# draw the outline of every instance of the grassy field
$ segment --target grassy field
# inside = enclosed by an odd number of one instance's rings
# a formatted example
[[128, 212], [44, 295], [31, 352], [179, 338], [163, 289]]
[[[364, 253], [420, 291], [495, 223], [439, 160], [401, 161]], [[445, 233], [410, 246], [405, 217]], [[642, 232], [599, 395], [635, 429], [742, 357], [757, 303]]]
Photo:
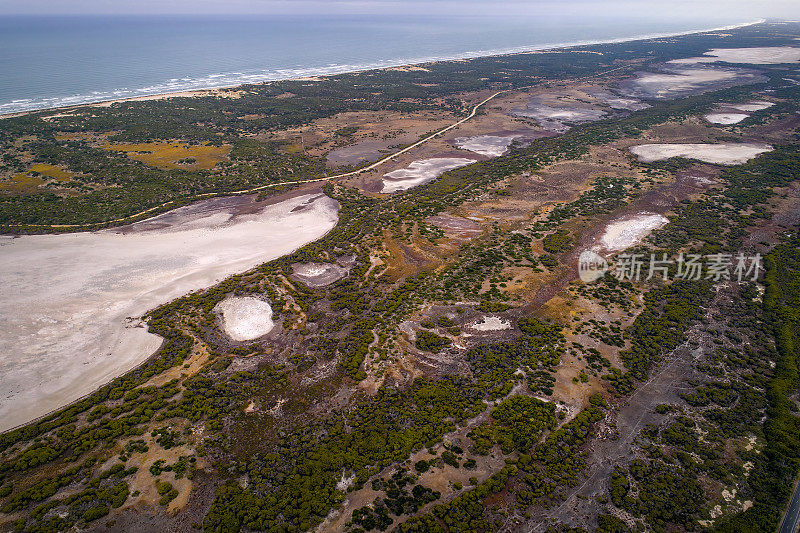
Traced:
[[14, 174], [8, 178], [0, 180], [0, 191], [13, 194], [33, 194], [39, 191], [40, 187], [51, 180], [60, 183], [67, 183], [74, 174], [53, 165], [42, 163], [37, 163], [32, 165], [28, 171]]
[[18, 173], [7, 179], [0, 182], [0, 190], [7, 192], [21, 194], [32, 193], [36, 191], [40, 185], [44, 184], [45, 181], [38, 177], [32, 176], [27, 173]]
[[178, 168], [191, 169], [213, 169], [219, 162], [227, 160], [231, 149], [231, 145], [216, 146], [208, 144], [189, 144], [178, 141], [165, 141], [148, 143], [126, 144], [109, 143], [102, 146], [104, 150], [124, 152], [129, 158], [137, 160], [149, 166], [165, 169], [174, 169]]

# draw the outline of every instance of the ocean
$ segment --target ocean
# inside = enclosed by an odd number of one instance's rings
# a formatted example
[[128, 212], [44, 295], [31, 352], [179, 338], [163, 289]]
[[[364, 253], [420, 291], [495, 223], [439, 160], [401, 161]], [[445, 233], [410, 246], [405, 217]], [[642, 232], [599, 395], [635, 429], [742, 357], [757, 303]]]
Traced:
[[444, 59], [455, 59], [546, 48], [560, 45], [621, 40], [738, 25], [749, 21], [726, 18], [669, 21], [641, 18], [626, 19], [551, 13], [546, 15], [533, 13], [529, 17], [331, 16], [40, 16], [0, 16], [0, 114], [150, 95], [352, 71]]

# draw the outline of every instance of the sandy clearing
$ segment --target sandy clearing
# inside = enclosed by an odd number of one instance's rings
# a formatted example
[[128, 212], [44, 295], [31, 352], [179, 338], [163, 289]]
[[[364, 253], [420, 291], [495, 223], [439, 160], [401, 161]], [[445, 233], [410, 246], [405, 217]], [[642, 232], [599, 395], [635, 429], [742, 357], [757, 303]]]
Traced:
[[222, 329], [233, 341], [247, 341], [256, 339], [270, 332], [275, 325], [272, 319], [272, 308], [267, 301], [253, 297], [228, 297], [215, 306], [214, 311], [221, 315]]
[[329, 269], [328, 270], [328, 265], [314, 264], [307, 264], [300, 266], [296, 269], [295, 268], [295, 273], [303, 276], [316, 277], [326, 273]]
[[707, 121], [711, 123], [725, 125], [736, 124], [749, 117], [749, 114], [737, 113], [712, 113], [703, 116]]
[[601, 248], [612, 252], [624, 250], [639, 243], [654, 230], [662, 227], [670, 221], [667, 218], [659, 214], [647, 213], [641, 213], [634, 216], [611, 222], [606, 227], [603, 235], [601, 236], [599, 249]]
[[290, 277], [305, 284], [310, 287], [321, 287], [329, 285], [343, 278], [349, 272], [349, 268], [344, 267], [333, 263], [305, 263], [301, 264], [296, 264], [292, 265], [293, 272]]
[[445, 172], [449, 170], [470, 164], [477, 160], [465, 158], [431, 158], [427, 159], [414, 161], [405, 169], [399, 169], [388, 173], [383, 176], [383, 188], [381, 192], [388, 193], [404, 191], [431, 181]]
[[484, 316], [481, 321], [471, 325], [470, 328], [477, 331], [493, 331], [506, 330], [511, 328], [511, 325], [509, 321], [496, 316]]
[[483, 232], [482, 226], [473, 220], [457, 216], [452, 215], [448, 213], [443, 213], [428, 218], [427, 222], [443, 230], [448, 235], [455, 238], [470, 239], [479, 235]]
[[706, 63], [719, 61], [721, 62], [747, 64], [757, 64], [762, 65], [773, 64], [794, 63], [800, 61], [800, 48], [796, 47], [751, 47], [749, 48], [733, 48], [713, 49], [704, 53], [704, 57], [694, 57], [678, 59], [669, 61], [670, 64], [685, 64]]
[[699, 144], [649, 144], [632, 146], [628, 149], [643, 162], [651, 162], [663, 160], [675, 157], [681, 157], [700, 160], [708, 163], [725, 165], [742, 164], [762, 153], [772, 151], [772, 146], [764, 144], [738, 143]]
[[203, 201], [121, 229], [59, 235], [33, 235], [14, 238], [0, 236], [0, 278], [3, 297], [0, 301], [0, 383], [0, 431], [22, 424], [79, 398], [146, 360], [159, 346], [162, 338], [149, 334], [134, 317], [196, 289], [209, 286], [227, 277], [288, 253], [325, 235], [338, 221], [338, 203], [322, 194], [306, 194], [254, 209], [252, 204], [248, 213], [238, 213], [237, 206], [253, 200], [249, 197]]

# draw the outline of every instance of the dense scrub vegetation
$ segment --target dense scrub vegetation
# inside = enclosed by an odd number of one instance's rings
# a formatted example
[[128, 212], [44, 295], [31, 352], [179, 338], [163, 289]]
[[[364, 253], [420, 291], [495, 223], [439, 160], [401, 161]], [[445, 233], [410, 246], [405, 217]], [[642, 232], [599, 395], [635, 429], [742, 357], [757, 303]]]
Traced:
[[800, 239], [795, 235], [777, 247], [768, 257], [765, 280], [766, 286], [763, 302], [766, 317], [775, 336], [775, 347], [777, 351], [774, 372], [766, 384], [767, 418], [763, 425], [764, 437], [766, 442], [763, 453], [756, 462], [751, 478], [754, 502], [751, 508], [720, 523], [716, 529], [720, 531], [774, 531], [782, 517], [782, 513], [791, 496], [794, 483], [800, 470], [800, 418], [796, 414], [797, 408], [792, 397], [800, 385], [798, 366], [800, 362], [800, 314]]
[[[658, 359], [665, 349], [684, 342], [705, 354], [695, 365], [697, 373], [689, 390], [680, 394], [682, 403], [660, 405], [656, 410], [662, 417], [642, 430], [636, 459], [613, 473], [609, 490], [613, 505], [658, 531], [678, 527], [689, 529], [711, 526], [718, 531], [774, 531], [779, 522], [800, 468], [797, 461], [800, 423], [792, 397], [798, 388], [797, 354], [798, 242], [794, 234], [767, 255], [763, 304], [759, 299], [756, 283], [716, 284], [715, 312], [710, 318], [702, 308], [711, 301], [710, 280], [674, 282], [666, 287], [651, 290], [645, 297], [645, 308], [628, 331], [633, 346], [620, 354], [639, 380], [648, 375], [650, 354]], [[671, 223], [650, 238], [671, 251], [741, 252], [748, 228], [772, 216], [767, 207], [777, 188], [789, 184], [798, 166], [800, 154], [794, 144], [722, 173], [730, 186], [682, 207]], [[737, 496], [714, 501], [703, 486], [709, 482]], [[619, 390], [630, 390], [631, 377], [618, 371], [609, 377]], [[698, 333], [691, 341], [685, 336], [686, 324], [671, 323], [680, 316], [699, 326]], [[711, 512], [716, 502], [723, 510]], [[708, 338], [706, 346], [697, 339]]]

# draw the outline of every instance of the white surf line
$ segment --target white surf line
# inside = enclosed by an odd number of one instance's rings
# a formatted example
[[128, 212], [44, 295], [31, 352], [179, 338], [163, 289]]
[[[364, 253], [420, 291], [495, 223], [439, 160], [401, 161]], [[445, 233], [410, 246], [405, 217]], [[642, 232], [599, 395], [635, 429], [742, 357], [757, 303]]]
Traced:
[[0, 120], [40, 112], [71, 110], [79, 107], [135, 101], [139, 101], [155, 97], [164, 98], [179, 97], [188, 92], [194, 93], [207, 92], [229, 89], [235, 89], [248, 84], [260, 84], [287, 81], [297, 81], [310, 76], [326, 77], [361, 73], [371, 70], [382, 70], [403, 67], [419, 66], [432, 63], [527, 54], [554, 53], [558, 54], [567, 53], [602, 54], [604, 53], [584, 50], [575, 50], [576, 47], [614, 44], [650, 40], [737, 29], [766, 22], [764, 18], [746, 22], [712, 28], [688, 30], [670, 33], [662, 33], [640, 34], [616, 38], [593, 40], [582, 40], [567, 42], [544, 43], [500, 49], [469, 51], [449, 56], [435, 56], [403, 59], [400, 64], [390, 60], [378, 60], [374, 63], [359, 65], [344, 65], [352, 70], [337, 70], [326, 72], [319, 72], [325, 67], [296, 70], [297, 77], [254, 80], [243, 80], [226, 82], [221, 85], [195, 86], [161, 92], [138, 94], [101, 100], [90, 100], [46, 107], [15, 111], [0, 114]]
[[[253, 188], [236, 191], [203, 193], [193, 196], [191, 201], [218, 196], [232, 196], [252, 193], [269, 188], [287, 185], [315, 183], [353, 176], [372, 170], [392, 159], [445, 133], [474, 118], [479, 108], [501, 94], [533, 88], [547, 82], [510, 89], [501, 90], [488, 97], [473, 107], [471, 113], [466, 117], [448, 126], [425, 137], [409, 146], [382, 158], [366, 167], [345, 173], [317, 178], [287, 182], [273, 183]], [[172, 200], [129, 216], [103, 222], [78, 224], [9, 224], [5, 227], [66, 229], [73, 228], [88, 228], [128, 221], [173, 204], [177, 201]], [[562, 83], [574, 82], [601, 76], [630, 67], [623, 66], [587, 76], [554, 81]]]

